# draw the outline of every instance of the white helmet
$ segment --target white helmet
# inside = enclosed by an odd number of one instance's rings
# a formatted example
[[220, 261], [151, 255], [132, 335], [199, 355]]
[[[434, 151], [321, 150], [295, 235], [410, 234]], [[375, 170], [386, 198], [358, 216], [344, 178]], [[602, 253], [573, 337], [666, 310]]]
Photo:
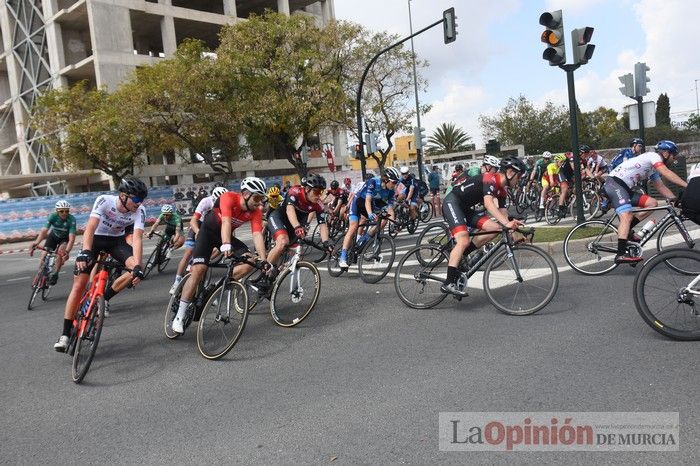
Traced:
[[384, 175], [387, 178], [392, 181], [397, 181], [400, 179], [400, 175], [399, 170], [398, 170], [394, 167], [390, 167], [385, 170]]
[[55, 209], [70, 209], [71, 206], [70, 203], [64, 200], [58, 200], [55, 205]]
[[410, 173], [409, 172], [409, 168], [407, 166], [403, 166], [400, 168], [400, 172], [402, 175]]
[[241, 183], [241, 190], [245, 190], [253, 194], [258, 194], [266, 197], [267, 190], [265, 182], [261, 179], [256, 177], [246, 177]]
[[161, 213], [164, 214], [171, 214], [173, 213], [173, 209], [172, 205], [168, 204], [166, 204], [161, 207]]
[[218, 186], [220, 187], [215, 187], [212, 191], [212, 195], [214, 199], [218, 199], [223, 193], [228, 192], [228, 189], [224, 187]]
[[542, 155], [543, 158], [548, 159], [552, 157], [552, 153], [548, 151], [544, 151]]
[[485, 155], [483, 160], [483, 164], [489, 165], [496, 168], [500, 167], [500, 163], [501, 163], [500, 159], [494, 156], [490, 155]]

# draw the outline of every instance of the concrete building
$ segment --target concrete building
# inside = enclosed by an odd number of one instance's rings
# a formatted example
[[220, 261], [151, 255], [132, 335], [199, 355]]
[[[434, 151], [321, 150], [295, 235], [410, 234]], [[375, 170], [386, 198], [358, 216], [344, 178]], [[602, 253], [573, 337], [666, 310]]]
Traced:
[[[171, 55], [185, 38], [198, 38], [214, 49], [218, 44], [218, 33], [222, 26], [247, 18], [252, 13], [262, 14], [266, 8], [289, 14], [311, 15], [322, 26], [335, 17], [333, 0], [0, 0], [0, 118], [0, 192], [14, 196], [25, 195], [58, 194], [68, 191], [83, 190], [85, 184], [105, 181], [101, 174], [84, 171], [76, 173], [56, 172], [53, 160], [45, 155], [44, 149], [29, 124], [30, 110], [37, 96], [48, 87], [65, 87], [86, 79], [92, 86], [114, 88], [131, 74], [136, 67], [152, 64]], [[197, 173], [181, 174], [174, 162], [163, 157], [162, 163], [146, 167], [144, 176], [150, 176], [153, 184], [192, 182]], [[337, 153], [345, 154], [347, 145], [346, 136], [335, 131], [327, 135], [319, 135], [319, 141], [333, 143]], [[279, 161], [280, 168], [290, 165], [285, 161]]]

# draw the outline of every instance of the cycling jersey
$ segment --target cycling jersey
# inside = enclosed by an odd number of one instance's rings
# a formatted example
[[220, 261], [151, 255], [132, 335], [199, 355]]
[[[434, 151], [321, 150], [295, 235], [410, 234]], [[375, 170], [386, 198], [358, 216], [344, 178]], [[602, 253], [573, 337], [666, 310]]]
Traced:
[[471, 167], [467, 170], [466, 175], [471, 177], [472, 176], [479, 176], [481, 173], [481, 167], [475, 165]]
[[69, 213], [65, 220], [61, 219], [58, 213], [54, 212], [48, 217], [45, 227], [49, 230], [49, 234], [59, 240], [67, 240], [69, 235], [71, 234], [75, 235], [77, 231], [77, 225], [75, 217]]
[[409, 193], [411, 187], [413, 187], [413, 192], [410, 201], [415, 202], [418, 196], [418, 185], [417, 180], [412, 176], [410, 176], [404, 180], [402, 177], [397, 186], [397, 191], [401, 196], [407, 197]]
[[134, 229], [145, 230], [146, 209], [142, 204], [135, 212], [127, 212], [123, 213], [118, 210], [117, 205], [121, 203], [119, 196], [113, 195], [102, 195], [97, 197], [90, 215], [91, 218], [99, 218], [99, 223], [94, 235], [116, 237], [125, 235], [125, 231], [127, 227], [133, 225]]
[[161, 223], [166, 225], [165, 231], [167, 235], [173, 235], [178, 229], [181, 233], [183, 230], [183, 225], [182, 220], [180, 216], [177, 212], [172, 212], [170, 219], [166, 219], [163, 213], [160, 214], [156, 223], [161, 225]]
[[609, 175], [614, 177], [625, 183], [629, 188], [633, 188], [635, 185], [648, 179], [654, 181], [660, 180], [660, 176], [655, 169], [665, 164], [660, 155], [654, 152], [647, 152], [638, 156], [623, 162], [614, 169]]
[[546, 170], [547, 165], [548, 165], [545, 159], [539, 159], [535, 164], [533, 170], [535, 173], [535, 179], [537, 179], [541, 178], [544, 174]]
[[608, 166], [607, 161], [600, 155], [596, 154], [588, 158], [586, 166], [590, 170], [594, 172], [597, 171], [606, 172]]
[[309, 213], [313, 212], [317, 212], [317, 220], [319, 224], [325, 223], [325, 212], [323, 204], [320, 201], [312, 202], [307, 199], [304, 187], [297, 185], [290, 188], [280, 209], [276, 209], [269, 217], [268, 230], [272, 233], [274, 240], [281, 234], [286, 233], [288, 237], [292, 238], [296, 237], [294, 230], [297, 225], [292, 225], [287, 215], [286, 208], [289, 205], [294, 206], [299, 225], [306, 225]]
[[263, 215], [262, 206], [252, 210], [244, 210], [241, 206], [242, 194], [230, 191], [223, 194], [215, 201], [213, 209], [207, 214], [203, 222], [206, 227], [213, 230], [220, 230], [222, 217], [231, 217], [232, 232], [237, 228], [249, 221], [251, 224], [251, 230], [253, 233], [262, 232], [263, 227], [262, 222]]
[[284, 201], [284, 197], [279, 194], [275, 196], [268, 196], [268, 202], [270, 209], [275, 209]]
[[630, 148], [626, 148], [621, 150], [618, 155], [613, 158], [609, 166], [609, 170], [611, 171], [628, 159], [636, 157], [634, 151]]
[[377, 213], [381, 208], [393, 205], [394, 201], [395, 191], [390, 189], [381, 187], [381, 177], [375, 177], [366, 181], [358, 191], [349, 209], [348, 213], [350, 221], [359, 221], [360, 216], [368, 216], [370, 212], [366, 212], [365, 201], [368, 197], [372, 199], [371, 204], [373, 213]]
[[347, 204], [349, 198], [350, 192], [340, 186], [338, 189], [334, 190], [332, 189], [328, 190], [328, 194], [332, 195], [334, 198], [332, 204], [335, 208], [339, 203], [343, 205]]
[[213, 196], [209, 196], [202, 199], [198, 204], [193, 215], [197, 220], [201, 220], [208, 212], [214, 208], [215, 200]]
[[476, 211], [474, 207], [483, 202], [485, 196], [494, 196], [497, 200], [500, 208], [504, 207], [507, 194], [505, 183], [505, 177], [500, 178], [497, 174], [488, 173], [475, 177], [460, 177], [451, 192], [446, 197], [443, 204], [442, 212], [449, 225], [452, 236], [462, 231], [467, 231], [469, 227], [481, 229], [489, 217], [483, 212]]

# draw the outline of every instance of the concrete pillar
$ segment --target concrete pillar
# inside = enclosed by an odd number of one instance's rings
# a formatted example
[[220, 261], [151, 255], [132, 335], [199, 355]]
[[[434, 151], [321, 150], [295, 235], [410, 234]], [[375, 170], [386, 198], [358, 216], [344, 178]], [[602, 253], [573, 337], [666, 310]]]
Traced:
[[[62, 87], [65, 81], [60, 78], [58, 74], [61, 69], [66, 66], [62, 29], [60, 24], [51, 21], [46, 23], [45, 27], [47, 42], [47, 49], [49, 57], [49, 62], [51, 74], [54, 78], [53, 87]], [[57, 0], [43, 0], [42, 3], [45, 22], [49, 18], [56, 14], [57, 10]]]
[[228, 16], [231, 16], [235, 18], [237, 17], [237, 13], [236, 0], [223, 0], [224, 2], [224, 14]]
[[134, 46], [129, 12], [129, 8], [117, 5], [92, 2], [88, 2], [87, 6], [90, 25], [90, 33], [95, 64], [97, 87], [105, 85], [111, 92], [133, 71], [134, 66], [124, 65], [119, 55], [124, 53], [133, 54]]
[[168, 58], [174, 55], [177, 48], [176, 36], [175, 31], [174, 22], [174, 18], [170, 16], [164, 16], [161, 20], [161, 31], [164, 54]]
[[289, 0], [277, 0], [277, 11], [288, 16], [290, 15], [290, 13]]

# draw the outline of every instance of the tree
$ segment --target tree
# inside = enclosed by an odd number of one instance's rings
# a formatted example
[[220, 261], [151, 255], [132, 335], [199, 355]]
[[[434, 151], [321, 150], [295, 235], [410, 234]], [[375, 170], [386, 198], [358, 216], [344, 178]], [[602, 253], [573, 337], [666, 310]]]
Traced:
[[606, 142], [625, 132], [622, 120], [619, 117], [617, 111], [602, 106], [590, 112], [585, 112], [581, 114], [581, 119], [584, 123], [583, 128], [579, 128], [580, 141], [592, 147], [605, 147]]
[[254, 147], [267, 144], [294, 165], [301, 176], [306, 175], [306, 164], [296, 155], [311, 137], [316, 134], [321, 126], [329, 121], [340, 121], [347, 109], [347, 99], [341, 83], [343, 63], [339, 52], [350, 28], [343, 23], [332, 23], [323, 29], [318, 28], [311, 18], [301, 15], [288, 16], [270, 11], [261, 16], [251, 15], [248, 19], [222, 29], [216, 64], [228, 88], [236, 90], [239, 99], [237, 103], [249, 143]]
[[80, 82], [71, 88], [52, 90], [43, 94], [37, 101], [33, 114], [32, 123], [43, 135], [43, 142], [47, 145], [50, 154], [62, 164], [66, 170], [91, 167], [101, 170], [112, 177], [116, 183], [127, 174], [132, 174], [135, 167], [145, 163], [144, 154], [158, 136], [144, 129], [139, 117], [130, 106], [130, 100], [121, 95], [111, 95], [103, 90], [88, 90], [85, 82]]
[[659, 97], [656, 104], [656, 122], [657, 126], [671, 126], [670, 113], [670, 101], [666, 93], [662, 93]]
[[428, 145], [427, 150], [432, 154], [443, 154], [457, 152], [466, 150], [467, 143], [472, 139], [466, 134], [462, 128], [457, 128], [454, 123], [442, 123], [433, 133], [428, 139]]
[[570, 150], [568, 111], [565, 106], [557, 106], [550, 102], [546, 102], [544, 108], [538, 110], [525, 96], [521, 95], [517, 98], [510, 98], [504, 108], [494, 117], [480, 115], [479, 120], [485, 139], [497, 139], [504, 145], [523, 144], [528, 153], [540, 153], [546, 150], [554, 152]]
[[700, 132], [700, 114], [693, 113], [689, 116], [687, 121], [683, 123], [683, 126], [686, 130], [696, 132]]

